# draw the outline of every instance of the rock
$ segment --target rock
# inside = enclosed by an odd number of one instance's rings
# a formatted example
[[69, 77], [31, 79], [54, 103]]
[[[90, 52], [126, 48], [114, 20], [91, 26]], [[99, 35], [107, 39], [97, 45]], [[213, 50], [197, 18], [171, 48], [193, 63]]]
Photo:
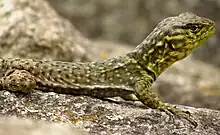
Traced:
[[57, 13], [52, 9], [48, 3], [42, 0], [37, 1], [21, 0], [9, 0], [5, 1], [2, 1], [3, 5], [0, 9], [1, 10], [0, 27], [1, 30], [0, 35], [1, 40], [0, 41], [0, 55], [3, 57], [11, 57], [30, 58], [50, 60], [75, 61], [90, 61], [96, 59], [95, 53], [90, 48], [91, 42], [86, 38], [67, 20], [57, 15]]
[[[166, 114], [157, 110], [149, 109], [144, 108], [140, 102], [126, 102], [121, 100], [117, 103], [108, 101], [104, 101], [97, 99], [85, 96], [76, 96], [52, 93], [44, 93], [37, 91], [28, 96], [26, 95], [11, 93], [7, 91], [0, 91], [0, 108], [1, 106], [0, 114], [4, 116], [9, 116], [16, 115], [17, 117], [37, 119], [41, 120], [45, 120], [51, 122], [55, 122], [70, 123], [74, 127], [79, 129], [92, 135], [115, 134], [186, 134], [190, 135], [203, 134], [218, 134], [220, 130], [220, 112], [218, 111], [205, 109], [203, 108], [199, 109], [188, 107], [178, 106], [179, 108], [188, 110], [192, 113], [191, 118], [198, 123], [197, 127], [193, 126], [189, 121], [182, 117], [177, 117], [173, 120]], [[38, 128], [39, 131], [44, 132], [45, 127], [41, 125]], [[11, 129], [15, 129], [20, 126], [16, 124], [17, 125], [13, 125]], [[4, 127], [0, 126], [0, 131], [4, 129]], [[5, 123], [5, 125], [10, 126], [10, 124]], [[53, 131], [53, 128], [48, 128]]]

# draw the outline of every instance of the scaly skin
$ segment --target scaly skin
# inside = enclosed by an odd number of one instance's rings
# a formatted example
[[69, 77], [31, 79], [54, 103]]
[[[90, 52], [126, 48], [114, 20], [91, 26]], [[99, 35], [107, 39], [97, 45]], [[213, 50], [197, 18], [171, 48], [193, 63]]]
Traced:
[[157, 78], [157, 77], [175, 62], [184, 58], [190, 54], [194, 48], [200, 45], [201, 41], [205, 40], [213, 34], [215, 30], [214, 26], [214, 22], [208, 19], [197, 16], [191, 13], [183, 13], [178, 16], [168, 18], [159, 23], [155, 29], [148, 35], [144, 41], [137, 46], [135, 50], [123, 56], [118, 57], [101, 62], [83, 63], [74, 63], [55, 61], [47, 61], [28, 59], [6, 59], [0, 58], [1, 72], [0, 74], [1, 80], [0, 88], [15, 91], [30, 92], [34, 89], [45, 91], [54, 91], [54, 92], [78, 95], [87, 95], [99, 98], [105, 98], [118, 96], [128, 100], [140, 100], [142, 103], [151, 108], [158, 109], [167, 113], [176, 115], [188, 113], [178, 109], [174, 106], [166, 105], [151, 91], [151, 85]]

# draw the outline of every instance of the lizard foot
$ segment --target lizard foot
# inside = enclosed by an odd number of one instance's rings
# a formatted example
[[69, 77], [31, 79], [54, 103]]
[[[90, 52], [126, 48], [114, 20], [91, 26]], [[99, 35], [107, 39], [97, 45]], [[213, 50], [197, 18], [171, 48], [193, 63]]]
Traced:
[[174, 120], [174, 118], [175, 116], [180, 117], [182, 117], [188, 121], [193, 125], [196, 127], [198, 126], [197, 122], [191, 118], [189, 117], [191, 117], [191, 113], [188, 111], [183, 110], [179, 109], [174, 105], [168, 105], [162, 104], [156, 109], [160, 109], [159, 110], [164, 112], [169, 115], [172, 120]]

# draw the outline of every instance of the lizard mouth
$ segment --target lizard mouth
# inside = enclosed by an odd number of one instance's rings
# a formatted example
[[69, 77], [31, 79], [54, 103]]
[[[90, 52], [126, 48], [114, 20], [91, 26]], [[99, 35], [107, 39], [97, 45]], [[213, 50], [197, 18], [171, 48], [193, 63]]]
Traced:
[[198, 36], [197, 36], [196, 40], [192, 43], [193, 46], [192, 47], [194, 48], [198, 46], [202, 43], [207, 39], [213, 35], [214, 35], [215, 31], [215, 29], [214, 24], [213, 26], [208, 29], [209, 30], [204, 30], [202, 34]]
[[207, 30], [206, 30], [201, 38], [201, 39], [205, 39], [211, 37], [215, 32], [215, 27], [213, 26], [211, 27]]

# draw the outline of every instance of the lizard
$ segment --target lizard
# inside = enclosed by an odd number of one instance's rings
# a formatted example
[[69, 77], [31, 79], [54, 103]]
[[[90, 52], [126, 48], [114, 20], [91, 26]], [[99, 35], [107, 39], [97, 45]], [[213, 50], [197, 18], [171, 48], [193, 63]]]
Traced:
[[20, 91], [26, 93], [31, 93], [34, 89], [49, 92], [54, 92], [66, 94], [81, 95], [85, 95], [103, 99], [103, 98], [120, 97], [126, 100], [137, 101], [141, 101], [146, 106], [150, 108], [166, 112], [170, 115], [182, 114], [190, 114], [189, 112], [179, 109], [174, 105], [168, 105], [160, 99], [157, 95], [152, 92], [151, 87], [159, 76], [163, 72], [174, 63], [186, 57], [197, 47], [215, 33], [215, 23], [211, 20], [207, 18], [201, 17], [189, 12], [185, 12], [178, 15], [166, 18], [160, 22], [146, 38], [132, 51], [124, 55], [102, 61], [90, 62], [85, 63], [79, 62], [48, 61], [44, 60], [34, 59], [6, 58], [0, 58], [0, 88], [3, 89], [13, 91]]

